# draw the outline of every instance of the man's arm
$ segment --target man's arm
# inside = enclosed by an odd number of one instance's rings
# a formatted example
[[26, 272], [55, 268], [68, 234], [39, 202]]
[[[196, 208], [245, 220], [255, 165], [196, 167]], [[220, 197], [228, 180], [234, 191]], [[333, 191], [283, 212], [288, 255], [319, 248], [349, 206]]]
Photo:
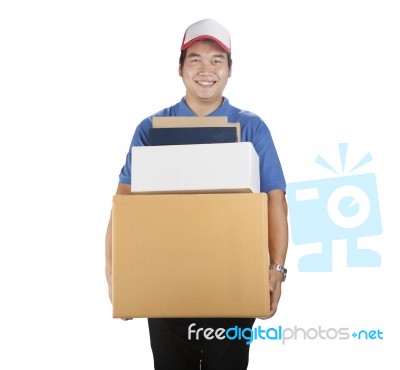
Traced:
[[[105, 248], [106, 264], [105, 271], [106, 277], [108, 284], [108, 288], [110, 300], [112, 301], [112, 219], [110, 214], [110, 218], [107, 229], [105, 241]], [[131, 186], [128, 184], [119, 184], [117, 189], [116, 194], [120, 194], [127, 195], [131, 194]]]
[[[288, 226], [287, 217], [288, 211], [285, 193], [281, 190], [275, 190], [268, 192], [268, 220], [269, 242], [269, 248], [270, 264], [278, 264], [284, 266], [288, 245]], [[272, 270], [269, 270], [270, 299], [270, 318], [276, 313], [281, 293], [281, 286], [283, 275], [280, 271]]]

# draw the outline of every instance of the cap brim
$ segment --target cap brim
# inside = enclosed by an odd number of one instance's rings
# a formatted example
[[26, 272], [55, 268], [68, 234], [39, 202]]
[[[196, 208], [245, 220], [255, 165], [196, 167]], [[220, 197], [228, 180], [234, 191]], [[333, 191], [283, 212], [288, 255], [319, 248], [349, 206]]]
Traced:
[[182, 44], [181, 49], [181, 51], [186, 50], [189, 46], [198, 41], [209, 40], [216, 42], [226, 53], [230, 53], [231, 51], [231, 49], [226, 45], [222, 42], [216, 38], [211, 36], [205, 35], [203, 36], [199, 36], [195, 38], [192, 39], [186, 43]]

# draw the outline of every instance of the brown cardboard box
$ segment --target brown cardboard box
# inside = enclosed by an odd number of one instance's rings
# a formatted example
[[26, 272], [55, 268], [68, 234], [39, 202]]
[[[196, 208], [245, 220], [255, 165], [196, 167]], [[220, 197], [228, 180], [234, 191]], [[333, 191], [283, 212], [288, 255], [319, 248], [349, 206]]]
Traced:
[[141, 317], [259, 317], [269, 315], [267, 216], [267, 195], [263, 193], [253, 194], [184, 194], [150, 195], [116, 195], [113, 199], [113, 262], [113, 317], [118, 318]]

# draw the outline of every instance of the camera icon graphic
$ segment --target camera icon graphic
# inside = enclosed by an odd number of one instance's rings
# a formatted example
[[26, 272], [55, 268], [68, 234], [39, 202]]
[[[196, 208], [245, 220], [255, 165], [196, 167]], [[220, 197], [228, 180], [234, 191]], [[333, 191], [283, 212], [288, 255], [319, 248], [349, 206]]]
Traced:
[[[289, 215], [293, 244], [321, 243], [321, 253], [304, 255], [299, 261], [299, 270], [305, 272], [332, 271], [332, 241], [345, 239], [347, 243], [347, 267], [379, 267], [381, 262], [380, 254], [373, 250], [358, 248], [357, 238], [366, 237], [382, 234], [382, 229], [376, 180], [374, 173], [365, 174], [341, 176], [332, 178], [292, 183], [287, 185], [287, 196], [289, 207]], [[340, 144], [342, 149], [347, 147]]]

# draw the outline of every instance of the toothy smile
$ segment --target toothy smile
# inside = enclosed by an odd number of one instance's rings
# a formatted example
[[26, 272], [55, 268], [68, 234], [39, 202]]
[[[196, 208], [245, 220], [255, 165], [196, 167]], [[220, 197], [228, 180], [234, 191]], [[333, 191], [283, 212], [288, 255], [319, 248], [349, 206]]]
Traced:
[[205, 87], [211, 86], [215, 84], [215, 81], [196, 81], [197, 83], [198, 84]]

